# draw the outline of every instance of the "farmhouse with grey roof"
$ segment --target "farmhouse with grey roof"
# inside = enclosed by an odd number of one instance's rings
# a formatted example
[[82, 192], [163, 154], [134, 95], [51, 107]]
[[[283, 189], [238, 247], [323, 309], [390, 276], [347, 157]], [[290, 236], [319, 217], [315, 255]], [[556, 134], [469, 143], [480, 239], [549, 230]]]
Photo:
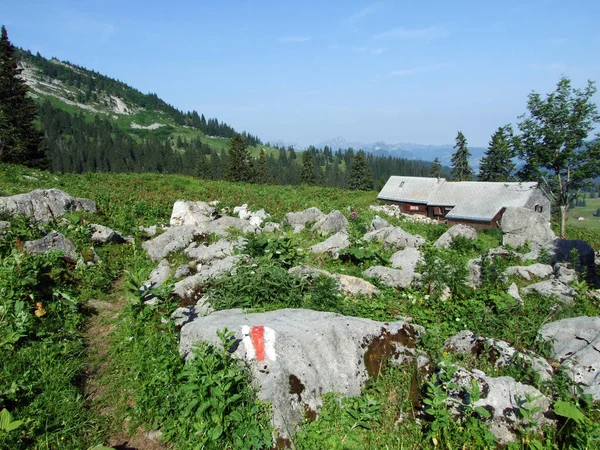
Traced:
[[524, 207], [542, 213], [550, 220], [550, 202], [548, 198], [535, 182], [484, 182], [468, 181], [454, 182], [441, 178], [392, 176], [378, 195], [378, 199], [390, 202], [399, 205], [403, 213], [423, 215], [453, 224], [460, 223], [465, 223], [480, 229], [486, 228], [497, 227], [505, 209], [510, 206]]

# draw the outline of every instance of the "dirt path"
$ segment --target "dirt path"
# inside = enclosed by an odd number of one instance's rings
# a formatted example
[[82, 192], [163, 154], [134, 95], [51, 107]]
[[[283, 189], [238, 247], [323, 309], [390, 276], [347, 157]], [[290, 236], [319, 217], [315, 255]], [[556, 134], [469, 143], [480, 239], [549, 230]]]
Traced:
[[[89, 364], [86, 373], [85, 392], [86, 398], [93, 406], [97, 404], [99, 413], [109, 419], [117, 405], [103, 406], [103, 396], [108, 388], [103, 380], [110, 365], [110, 357], [109, 350], [112, 332], [115, 328], [120, 314], [126, 305], [126, 299], [120, 295], [115, 295], [112, 301], [92, 300], [88, 302], [88, 307], [92, 309], [93, 314], [90, 320], [85, 339], [88, 347]], [[158, 440], [159, 433], [151, 431], [147, 432], [141, 429], [137, 430], [134, 435], [129, 435], [126, 431], [125, 423], [121, 425], [122, 430], [115, 430], [113, 425], [110, 436], [107, 437], [105, 444], [117, 450], [162, 450], [170, 448], [166, 444]]]

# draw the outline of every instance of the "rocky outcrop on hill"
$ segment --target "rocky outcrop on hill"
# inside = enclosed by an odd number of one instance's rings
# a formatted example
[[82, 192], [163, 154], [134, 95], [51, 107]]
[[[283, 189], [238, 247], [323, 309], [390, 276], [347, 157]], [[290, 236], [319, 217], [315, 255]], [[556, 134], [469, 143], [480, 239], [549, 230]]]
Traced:
[[254, 383], [258, 386], [258, 398], [273, 405], [273, 424], [282, 438], [291, 438], [297, 426], [305, 415], [316, 417], [322, 403], [322, 394], [332, 392], [347, 396], [358, 395], [365, 382], [371, 377], [377, 376], [388, 361], [397, 363], [416, 357], [416, 344], [422, 328], [400, 321], [386, 323], [325, 312], [297, 309], [284, 309], [265, 313], [244, 314], [241, 310], [228, 310], [215, 312], [205, 317], [198, 317], [181, 328], [180, 352], [190, 358], [192, 348], [198, 341], [207, 341], [218, 344], [217, 331], [226, 328], [234, 332], [233, 356], [244, 362], [250, 369]]
[[78, 211], [83, 211], [96, 214], [97, 210], [96, 204], [92, 200], [81, 198], [75, 198], [68, 194], [58, 189], [49, 189], [47, 190], [35, 190], [25, 194], [20, 194], [7, 197], [0, 197], [0, 212], [8, 214], [12, 216], [19, 215], [23, 215], [39, 222], [46, 222], [62, 216], [69, 212]]

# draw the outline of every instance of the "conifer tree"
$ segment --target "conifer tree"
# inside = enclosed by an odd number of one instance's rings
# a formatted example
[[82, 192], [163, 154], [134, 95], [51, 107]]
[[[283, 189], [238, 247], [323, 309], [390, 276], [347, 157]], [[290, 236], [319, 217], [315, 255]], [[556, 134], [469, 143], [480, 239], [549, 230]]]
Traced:
[[456, 143], [454, 147], [456, 150], [452, 157], [452, 175], [456, 181], [470, 181], [473, 177], [473, 171], [469, 164], [469, 158], [471, 155], [467, 147], [467, 141], [464, 134], [459, 130], [456, 139]]
[[433, 162], [428, 176], [433, 177], [441, 178], [442, 176], [442, 165], [438, 157], [436, 157]]
[[301, 172], [301, 182], [308, 184], [316, 184], [317, 179], [315, 174], [314, 167], [314, 159], [313, 154], [309, 149], [303, 152]]
[[270, 177], [268, 161], [266, 155], [264, 148], [261, 148], [259, 158], [255, 162], [254, 179], [255, 183], [266, 184], [270, 183]]
[[41, 134], [34, 124], [37, 114], [36, 106], [32, 99], [27, 96], [28, 90], [26, 83], [20, 76], [22, 71], [18, 66], [17, 56], [14, 47], [8, 38], [6, 28], [2, 25], [0, 36], [0, 162], [4, 162], [25, 164], [34, 167], [42, 167], [46, 165], [46, 159], [42, 147]]
[[479, 181], [490, 181], [495, 182], [510, 181], [512, 178], [512, 174], [515, 168], [515, 165], [512, 160], [516, 155], [511, 143], [512, 130], [509, 125], [504, 127], [499, 127], [497, 131], [493, 134], [487, 150], [481, 161], [480, 170], [478, 177]]
[[351, 190], [372, 190], [373, 186], [372, 173], [370, 168], [367, 163], [365, 155], [363, 151], [359, 151], [353, 159], [350, 167], [349, 178], [349, 186]]
[[231, 181], [250, 182], [253, 178], [253, 173], [250, 155], [247, 150], [245, 140], [241, 134], [236, 133], [230, 140], [229, 147], [229, 152], [227, 160], [226, 171], [225, 176], [226, 180]]

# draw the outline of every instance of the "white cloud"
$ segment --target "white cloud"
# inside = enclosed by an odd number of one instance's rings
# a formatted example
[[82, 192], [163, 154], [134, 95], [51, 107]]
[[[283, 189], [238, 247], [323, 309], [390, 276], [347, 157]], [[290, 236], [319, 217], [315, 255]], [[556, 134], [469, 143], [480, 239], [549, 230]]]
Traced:
[[310, 36], [286, 36], [279, 38], [280, 43], [281, 42], [306, 42], [312, 39], [312, 37]]
[[420, 66], [403, 69], [397, 70], [392, 72], [387, 75], [387, 77], [393, 77], [414, 75], [414, 74], [430, 72], [437, 71], [451, 66], [453, 64], [447, 63], [442, 63], [426, 66]]
[[448, 32], [443, 28], [436, 26], [429, 26], [429, 27], [413, 29], [403, 27], [399, 27], [377, 34], [372, 37], [375, 39], [383, 39], [406, 40], [429, 40], [446, 38], [448, 36]]
[[370, 5], [351, 15], [342, 19], [345, 22], [350, 23], [354, 23], [371, 14], [375, 12], [379, 8], [381, 4], [379, 1]]

